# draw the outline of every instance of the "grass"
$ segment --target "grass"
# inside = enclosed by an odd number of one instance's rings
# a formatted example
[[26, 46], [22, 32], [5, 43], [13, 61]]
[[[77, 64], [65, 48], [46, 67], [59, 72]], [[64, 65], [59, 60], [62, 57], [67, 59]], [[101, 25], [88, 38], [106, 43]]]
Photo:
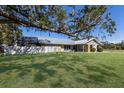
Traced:
[[23, 55], [5, 56], [1, 56], [0, 59], [0, 87], [7, 87], [5, 88], [11, 87], [15, 88], [24, 87], [22, 88], [35, 87], [51, 87], [53, 88], [60, 87], [64, 88], [69, 87], [77, 87], [75, 88], [82, 87], [110, 87], [124, 87], [124, 53], [73, 53], [69, 52], [71, 53], [49, 53], [45, 54], [29, 55]]
[[107, 52], [112, 53], [116, 53], [114, 52], [118, 53], [117, 52], [119, 53], [122, 52], [123, 54], [124, 50], [114, 50], [108, 49], [104, 49], [104, 52], [109, 53]]

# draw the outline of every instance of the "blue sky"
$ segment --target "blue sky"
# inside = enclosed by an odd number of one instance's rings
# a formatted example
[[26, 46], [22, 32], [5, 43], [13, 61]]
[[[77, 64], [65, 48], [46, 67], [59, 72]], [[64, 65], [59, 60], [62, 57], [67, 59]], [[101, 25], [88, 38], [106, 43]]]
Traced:
[[[121, 42], [119, 41], [124, 40], [124, 6], [113, 6], [108, 10], [111, 12], [111, 16], [113, 19], [114, 20], [115, 20], [117, 27], [116, 25], [117, 29], [116, 33], [111, 36], [113, 37], [106, 36], [106, 40], [112, 42]], [[25, 28], [23, 28], [23, 35], [26, 36], [35, 36], [44, 37], [48, 37], [63, 38], [69, 38], [67, 36], [59, 34], [51, 33], [51, 34], [47, 32], [45, 32], [35, 31], [31, 29], [28, 31], [27, 32]], [[98, 32], [99, 31], [95, 31], [95, 35], [97, 36]]]
[[115, 20], [117, 29], [116, 33], [111, 36], [113, 37], [107, 37], [107, 40], [110, 41], [114, 42], [118, 42], [122, 40], [124, 40], [124, 6], [112, 6], [112, 9], [111, 7], [110, 11], [112, 15], [112, 18]]

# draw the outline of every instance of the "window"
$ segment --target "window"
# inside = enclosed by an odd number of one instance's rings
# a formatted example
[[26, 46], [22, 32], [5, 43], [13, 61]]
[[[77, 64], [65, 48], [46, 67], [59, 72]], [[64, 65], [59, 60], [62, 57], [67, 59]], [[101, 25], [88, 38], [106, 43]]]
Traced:
[[71, 48], [71, 46], [69, 45], [64, 45], [64, 50], [70, 50]]

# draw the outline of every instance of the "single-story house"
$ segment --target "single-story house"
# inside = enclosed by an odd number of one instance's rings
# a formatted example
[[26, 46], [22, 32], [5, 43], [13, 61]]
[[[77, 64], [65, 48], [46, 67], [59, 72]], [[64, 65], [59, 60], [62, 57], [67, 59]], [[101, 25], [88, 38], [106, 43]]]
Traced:
[[37, 37], [23, 37], [22, 41], [24, 45], [25, 42], [32, 43], [39, 44], [39, 46], [43, 46], [48, 48], [48, 53], [49, 51], [53, 52], [56, 51], [60, 52], [67, 51], [73, 51], [88, 52], [92, 52], [94, 48], [94, 52], [96, 52], [99, 46], [100, 48], [102, 45], [102, 44], [98, 39], [94, 38], [80, 40], [76, 40], [75, 42], [75, 40], [65, 39], [55, 38], [41, 37], [35, 38]]
[[54, 38], [42, 37], [22, 37], [22, 39], [18, 41], [18, 42], [17, 46], [7, 46], [4, 48], [4, 52], [7, 54], [27, 54], [25, 53], [29, 54], [36, 53], [57, 52], [65, 52], [70, 51], [85, 52], [97, 52], [97, 49], [102, 46], [102, 44], [98, 39], [94, 38], [80, 40], [76, 40], [75, 42], [75, 40], [65, 39]]

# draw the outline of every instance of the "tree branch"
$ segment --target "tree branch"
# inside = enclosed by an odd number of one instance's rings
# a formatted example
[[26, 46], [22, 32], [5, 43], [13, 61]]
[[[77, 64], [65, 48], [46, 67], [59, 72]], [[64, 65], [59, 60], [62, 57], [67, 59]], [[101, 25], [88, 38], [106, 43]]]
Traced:
[[39, 29], [44, 30], [51, 32], [62, 34], [74, 37], [76, 36], [68, 32], [62, 32], [61, 30], [61, 32], [55, 29], [49, 28], [45, 26], [39, 26], [29, 22], [20, 20], [14, 17], [7, 15], [7, 14], [0, 11], [0, 16], [2, 16], [12, 21], [13, 23], [21, 25], [28, 27], [34, 27]]

